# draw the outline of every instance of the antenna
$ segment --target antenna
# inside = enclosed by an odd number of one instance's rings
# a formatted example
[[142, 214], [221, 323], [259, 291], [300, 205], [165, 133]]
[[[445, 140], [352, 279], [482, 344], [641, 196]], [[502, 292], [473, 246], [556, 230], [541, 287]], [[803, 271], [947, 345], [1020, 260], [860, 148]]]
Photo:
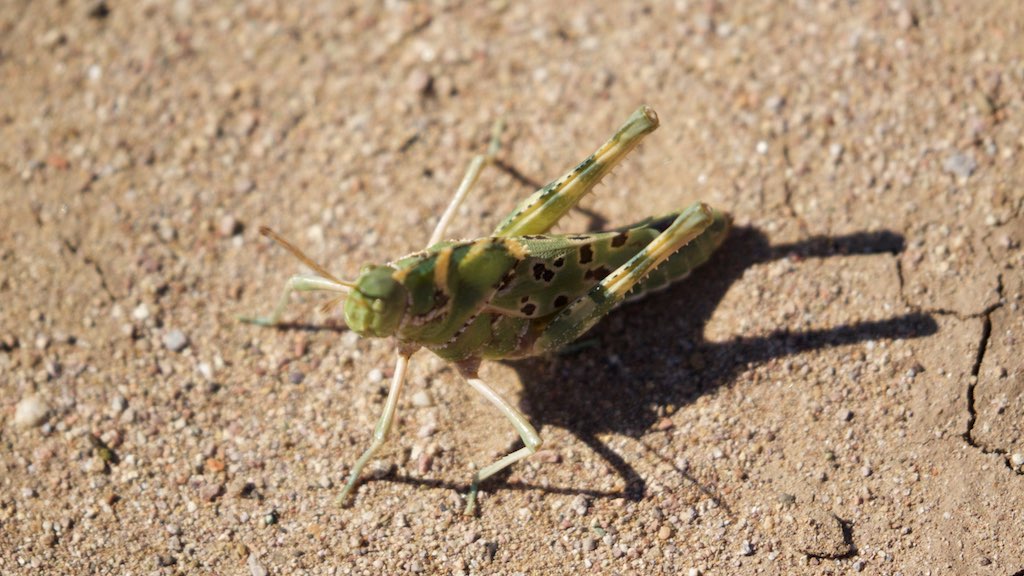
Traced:
[[260, 226], [259, 233], [271, 239], [280, 244], [285, 248], [294, 256], [316, 272], [320, 276], [350, 289], [356, 289], [356, 284], [338, 279], [319, 264], [315, 262], [299, 249], [267, 226]]

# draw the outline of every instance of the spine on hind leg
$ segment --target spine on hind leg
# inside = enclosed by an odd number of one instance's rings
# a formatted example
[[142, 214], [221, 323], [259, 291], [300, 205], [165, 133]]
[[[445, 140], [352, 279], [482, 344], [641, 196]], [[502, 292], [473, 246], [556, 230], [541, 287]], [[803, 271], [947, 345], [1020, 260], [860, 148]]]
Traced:
[[649, 273], [646, 278], [633, 287], [627, 296], [625, 301], [633, 301], [663, 289], [678, 281], [686, 278], [693, 270], [706, 262], [727, 236], [731, 225], [731, 219], [726, 213], [713, 209], [711, 225], [700, 235], [676, 252], [657, 268]]

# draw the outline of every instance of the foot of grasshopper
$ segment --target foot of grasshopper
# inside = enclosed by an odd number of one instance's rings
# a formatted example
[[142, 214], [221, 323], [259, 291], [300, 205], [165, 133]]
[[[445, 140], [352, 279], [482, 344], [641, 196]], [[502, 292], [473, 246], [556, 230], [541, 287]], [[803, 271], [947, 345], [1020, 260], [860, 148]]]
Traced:
[[525, 446], [480, 469], [474, 476], [466, 498], [466, 515], [475, 513], [480, 482], [534, 453], [543, 441], [525, 416], [477, 376], [480, 359], [517, 358], [563, 350], [622, 302], [687, 276], [692, 269], [703, 263], [725, 238], [730, 224], [727, 216], [698, 201], [682, 211], [607, 232], [553, 236], [547, 232], [656, 126], [659, 120], [653, 110], [645, 106], [638, 109], [606, 143], [577, 166], [521, 202], [489, 237], [467, 241], [442, 241], [453, 214], [497, 152], [501, 124], [496, 125], [487, 154], [475, 157], [455, 196], [436, 225], [426, 249], [382, 266], [367, 266], [354, 282], [340, 280], [271, 230], [261, 229], [316, 273], [291, 277], [272, 315], [240, 319], [258, 325], [277, 325], [292, 291], [324, 291], [338, 294], [326, 307], [345, 300], [345, 319], [350, 329], [364, 336], [394, 336], [400, 348], [385, 408], [373, 432], [371, 445], [357, 460], [337, 501], [343, 503], [352, 494], [366, 465], [384, 443], [394, 421], [410, 356], [422, 346], [454, 364], [468, 384], [496, 407], [521, 436]]

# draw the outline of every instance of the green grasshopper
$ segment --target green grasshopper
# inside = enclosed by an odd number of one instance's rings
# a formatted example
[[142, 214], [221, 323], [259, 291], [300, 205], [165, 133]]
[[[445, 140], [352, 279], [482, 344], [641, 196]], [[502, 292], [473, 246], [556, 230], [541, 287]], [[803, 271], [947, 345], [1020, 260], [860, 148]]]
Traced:
[[322, 291], [338, 294], [324, 306], [325, 311], [344, 301], [345, 323], [361, 336], [394, 337], [397, 341], [397, 360], [385, 407], [374, 431], [372, 443], [355, 464], [337, 500], [343, 504], [357, 484], [362, 470], [386, 440], [394, 418], [411, 354], [424, 347], [453, 364], [470, 385], [498, 408], [519, 434], [525, 446], [476, 471], [466, 501], [466, 515], [474, 512], [479, 483], [537, 451], [543, 440], [524, 415], [477, 376], [481, 360], [521, 358], [556, 351], [580, 337], [619, 304], [680, 280], [707, 259], [729, 233], [730, 217], [698, 201], [681, 211], [606, 232], [560, 235], [547, 232], [647, 135], [659, 126], [655, 110], [642, 105], [608, 141], [576, 167], [522, 201], [490, 236], [473, 240], [442, 240], [452, 217], [498, 149], [500, 125], [496, 128], [486, 155], [475, 156], [454, 197], [434, 229], [427, 248], [384, 265], [366, 265], [354, 282], [340, 280], [268, 228], [261, 229], [315, 272], [291, 277], [274, 312], [269, 317], [241, 318], [246, 322], [272, 326], [278, 324], [292, 291]]

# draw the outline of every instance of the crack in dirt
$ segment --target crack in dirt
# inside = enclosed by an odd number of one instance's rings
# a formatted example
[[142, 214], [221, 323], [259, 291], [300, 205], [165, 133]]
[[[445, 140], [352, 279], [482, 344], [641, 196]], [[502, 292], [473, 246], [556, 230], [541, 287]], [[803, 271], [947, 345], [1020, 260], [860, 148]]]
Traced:
[[1007, 450], [1000, 448], [992, 448], [981, 445], [973, 437], [973, 430], [977, 420], [977, 412], [975, 406], [975, 391], [978, 383], [978, 379], [991, 336], [992, 328], [991, 314], [1002, 306], [1003, 292], [1002, 274], [998, 274], [997, 279], [997, 292], [1000, 301], [986, 309], [982, 314], [978, 315], [983, 317], [983, 323], [982, 332], [975, 360], [971, 372], [971, 376], [968, 386], [966, 395], [968, 414], [968, 420], [966, 429], [962, 437], [967, 444], [985, 454], [1002, 456], [1004, 465], [1012, 471], [1019, 475], [1024, 475], [1024, 472], [1016, 471], [1010, 461]]
[[992, 327], [991, 314], [1003, 306], [1003, 283], [1001, 274], [996, 275], [998, 301], [981, 312], [973, 314], [963, 314], [957, 311], [939, 308], [931, 309], [918, 306], [912, 303], [906, 296], [904, 292], [904, 278], [902, 264], [898, 254], [894, 254], [896, 271], [899, 282], [899, 292], [905, 306], [918, 313], [954, 317], [961, 321], [979, 318], [983, 319], [982, 331], [975, 359], [971, 371], [971, 376], [966, 393], [968, 420], [966, 429], [961, 436], [969, 446], [980, 451], [985, 454], [1002, 456], [1005, 466], [1021, 476], [1024, 472], [1015, 471], [1009, 459], [1007, 450], [982, 446], [973, 437], [973, 430], [977, 420], [977, 412], [975, 406], [975, 391], [978, 383], [978, 379], [991, 336]]
[[895, 257], [896, 272], [899, 283], [899, 287], [900, 299], [905, 306], [916, 313], [937, 315], [942, 316], [950, 316], [962, 321], [981, 318], [987, 318], [994, 311], [1002, 307], [1002, 290], [1003, 290], [1001, 274], [997, 274], [997, 293], [999, 297], [999, 302], [991, 305], [980, 312], [966, 314], [957, 310], [939, 307], [933, 308], [921, 306], [911, 301], [905, 293], [905, 278], [903, 272], [902, 262], [899, 257], [899, 253], [889, 252]]
[[116, 302], [118, 299], [114, 294], [107, 283], [104, 271], [98, 262], [88, 256], [83, 256], [84, 263], [92, 268], [98, 275], [101, 287], [105, 294], [110, 298], [112, 302]]
[[791, 217], [797, 221], [801, 231], [804, 235], [808, 235], [809, 227], [806, 221], [798, 212], [793, 205], [793, 201], [794, 191], [789, 181], [788, 174], [792, 172], [793, 168], [788, 145], [783, 145], [782, 150], [782, 156], [786, 170], [787, 177], [783, 178], [782, 187], [783, 185], [783, 204]]

